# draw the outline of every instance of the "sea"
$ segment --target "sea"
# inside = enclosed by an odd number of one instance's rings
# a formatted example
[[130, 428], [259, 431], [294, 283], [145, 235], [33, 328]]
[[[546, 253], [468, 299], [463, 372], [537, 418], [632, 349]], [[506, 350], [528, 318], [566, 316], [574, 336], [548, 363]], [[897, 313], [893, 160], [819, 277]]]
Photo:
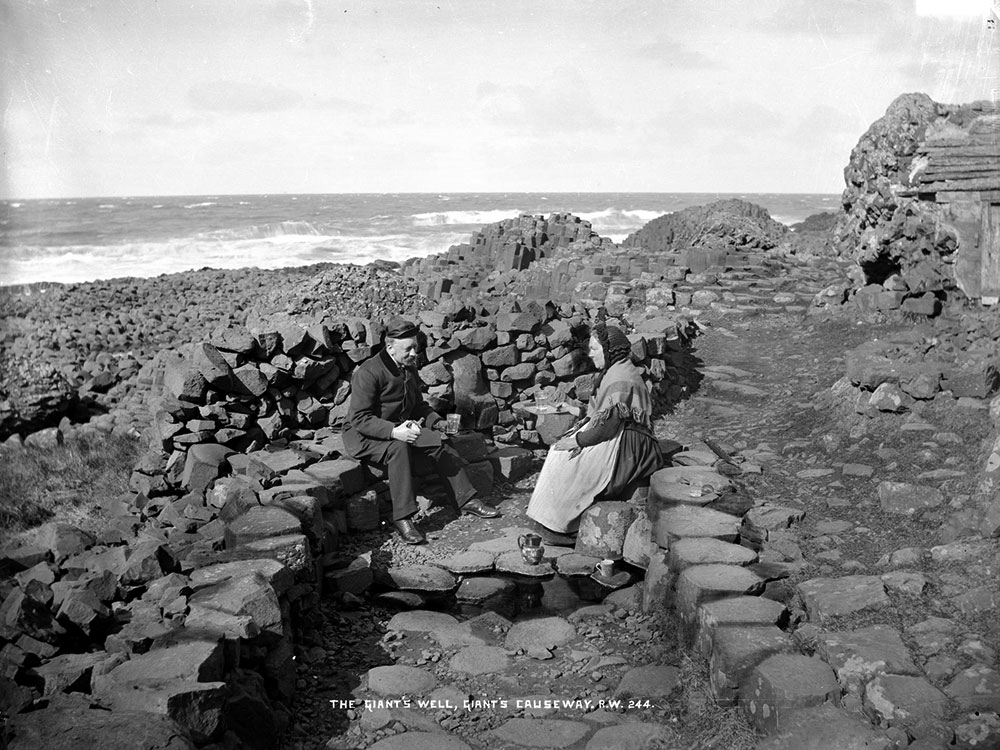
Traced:
[[591, 222], [594, 231], [617, 242], [663, 214], [725, 198], [739, 198], [764, 206], [775, 220], [791, 225], [817, 213], [840, 210], [839, 194], [663, 193], [423, 193], [419, 194], [322, 194], [228, 195], [0, 200], [0, 286], [46, 282], [74, 283], [121, 277], [150, 277], [193, 269], [280, 268], [325, 262], [363, 264], [376, 260], [400, 261], [446, 251], [450, 246], [463, 242], [484, 225], [526, 213], [538, 215], [569, 212]]

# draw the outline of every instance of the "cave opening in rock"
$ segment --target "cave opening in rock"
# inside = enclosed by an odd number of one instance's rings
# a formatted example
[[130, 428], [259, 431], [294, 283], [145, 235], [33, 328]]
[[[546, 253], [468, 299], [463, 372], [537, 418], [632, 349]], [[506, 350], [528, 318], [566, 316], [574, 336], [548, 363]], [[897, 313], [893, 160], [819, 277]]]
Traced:
[[866, 283], [871, 284], [882, 284], [886, 279], [895, 274], [899, 274], [901, 269], [897, 259], [892, 258], [881, 252], [874, 260], [861, 262], [861, 268], [865, 276]]

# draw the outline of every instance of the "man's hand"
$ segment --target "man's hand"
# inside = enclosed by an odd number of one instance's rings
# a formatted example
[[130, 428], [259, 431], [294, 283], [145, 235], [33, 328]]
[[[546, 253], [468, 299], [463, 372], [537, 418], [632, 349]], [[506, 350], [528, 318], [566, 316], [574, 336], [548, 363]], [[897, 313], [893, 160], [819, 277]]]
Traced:
[[410, 444], [415, 442], [421, 431], [420, 425], [412, 421], [407, 421], [393, 428], [391, 435], [393, 439], [401, 441]]

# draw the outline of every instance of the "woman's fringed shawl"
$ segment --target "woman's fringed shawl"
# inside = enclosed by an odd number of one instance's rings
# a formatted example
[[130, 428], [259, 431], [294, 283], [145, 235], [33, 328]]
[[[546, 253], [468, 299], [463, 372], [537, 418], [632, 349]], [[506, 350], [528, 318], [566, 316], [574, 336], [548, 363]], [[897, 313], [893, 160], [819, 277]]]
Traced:
[[652, 399], [639, 370], [629, 359], [614, 363], [605, 373], [600, 383], [597, 394], [591, 400], [588, 410], [589, 423], [586, 427], [597, 427], [604, 423], [611, 414], [611, 410], [615, 410], [622, 419], [629, 419], [648, 430], [652, 430]]
[[[564, 532], [572, 530], [578, 522], [579, 516], [593, 503], [596, 496], [608, 486], [613, 473], [624, 429], [620, 429], [615, 437], [595, 445], [570, 451], [550, 450], [527, 508], [528, 517], [555, 531]], [[582, 428], [596, 427], [608, 419], [613, 411], [651, 431], [652, 413], [652, 400], [639, 371], [628, 359], [609, 366], [588, 411], [588, 419]]]

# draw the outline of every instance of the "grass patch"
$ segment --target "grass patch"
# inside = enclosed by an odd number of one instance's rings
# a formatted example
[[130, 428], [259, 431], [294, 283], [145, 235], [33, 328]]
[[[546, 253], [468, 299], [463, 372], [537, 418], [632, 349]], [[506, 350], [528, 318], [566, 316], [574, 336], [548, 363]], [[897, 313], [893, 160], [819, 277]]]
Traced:
[[107, 519], [99, 505], [101, 499], [127, 492], [129, 476], [140, 455], [141, 446], [135, 439], [118, 436], [82, 436], [77, 440], [49, 449], [28, 448], [4, 451], [0, 459], [0, 541], [6, 541], [16, 534], [52, 520], [70, 523], [88, 531], [97, 531], [106, 525]]
[[683, 709], [678, 718], [678, 732], [688, 740], [687, 746], [693, 750], [754, 750], [761, 738], [755, 731], [737, 707], [720, 705], [711, 692], [706, 659], [684, 653], [679, 662], [681, 676], [679, 682], [680, 689], [679, 704]]

